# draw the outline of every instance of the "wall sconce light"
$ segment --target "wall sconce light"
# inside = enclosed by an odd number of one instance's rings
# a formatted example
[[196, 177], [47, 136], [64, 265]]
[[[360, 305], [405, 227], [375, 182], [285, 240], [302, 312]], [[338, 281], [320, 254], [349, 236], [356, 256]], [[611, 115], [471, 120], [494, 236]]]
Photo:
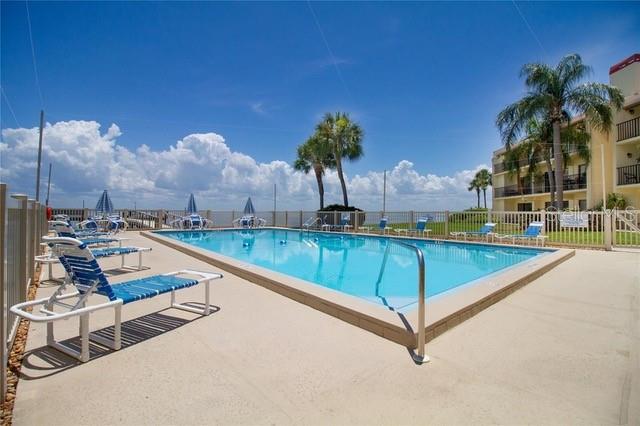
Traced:
[[632, 157], [632, 153], [628, 152], [626, 155], [628, 159], [631, 159]]

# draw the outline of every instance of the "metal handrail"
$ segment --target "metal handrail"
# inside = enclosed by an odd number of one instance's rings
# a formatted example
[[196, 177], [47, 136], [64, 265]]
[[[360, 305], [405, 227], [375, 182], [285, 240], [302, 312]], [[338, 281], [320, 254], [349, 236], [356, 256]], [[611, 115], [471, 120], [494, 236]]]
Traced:
[[380, 282], [381, 282], [389, 255], [391, 244], [394, 243], [415, 251], [418, 262], [418, 291], [419, 295], [418, 306], [418, 335], [417, 354], [414, 352], [412, 356], [415, 362], [420, 363], [424, 363], [429, 362], [429, 358], [425, 353], [425, 318], [426, 308], [425, 303], [426, 293], [425, 270], [425, 265], [423, 251], [416, 246], [399, 240], [389, 238], [380, 271], [376, 285], [376, 295], [378, 294]]
[[313, 218], [313, 217], [309, 219], [303, 224], [303, 227], [307, 228], [308, 231], [310, 227], [314, 225], [318, 222], [322, 220], [321, 219], [320, 217]]

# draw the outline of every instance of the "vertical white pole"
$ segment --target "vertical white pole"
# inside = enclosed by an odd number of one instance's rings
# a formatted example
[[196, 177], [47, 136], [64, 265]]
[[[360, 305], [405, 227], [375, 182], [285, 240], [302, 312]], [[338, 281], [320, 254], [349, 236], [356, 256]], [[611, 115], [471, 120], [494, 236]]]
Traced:
[[603, 142], [600, 146], [601, 150], [601, 167], [602, 189], [603, 210], [606, 209], [606, 197], [605, 178], [605, 162], [604, 155], [605, 153], [604, 148], [604, 144]]
[[384, 170], [383, 181], [383, 216], [386, 211], [386, 169]]
[[47, 208], [49, 205], [49, 199], [50, 191], [51, 177], [52, 167], [52, 163], [49, 164], [48, 180], [47, 191], [47, 195], [45, 205]]
[[41, 110], [40, 117], [39, 139], [38, 152], [37, 162], [36, 183], [36, 195], [35, 200], [39, 202], [40, 186], [40, 174], [41, 166], [42, 148], [43, 136], [44, 116], [44, 112], [45, 111]]

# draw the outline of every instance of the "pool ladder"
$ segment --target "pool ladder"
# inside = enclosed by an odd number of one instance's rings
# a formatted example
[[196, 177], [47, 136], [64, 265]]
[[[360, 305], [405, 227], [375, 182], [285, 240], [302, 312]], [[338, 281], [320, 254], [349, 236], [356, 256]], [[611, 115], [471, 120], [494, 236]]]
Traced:
[[426, 310], [425, 301], [426, 296], [425, 267], [424, 256], [422, 250], [415, 246], [402, 241], [391, 239], [387, 239], [387, 245], [385, 250], [381, 267], [377, 281], [375, 293], [378, 298], [379, 289], [389, 256], [390, 250], [392, 244], [397, 244], [415, 252], [418, 260], [418, 291], [419, 295], [418, 306], [418, 333], [417, 352], [412, 352], [412, 357], [416, 363], [420, 364], [429, 362], [429, 358], [425, 353], [425, 314]]

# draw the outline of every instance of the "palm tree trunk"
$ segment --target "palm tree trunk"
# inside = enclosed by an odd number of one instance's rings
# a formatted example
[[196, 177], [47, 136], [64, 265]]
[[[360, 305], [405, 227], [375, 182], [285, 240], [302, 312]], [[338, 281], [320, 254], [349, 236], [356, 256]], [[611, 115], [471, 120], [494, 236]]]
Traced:
[[484, 206], [485, 210], [487, 208], [486, 197], [486, 190], [487, 189], [483, 188], [483, 194], [484, 202]]
[[317, 182], [319, 194], [320, 202], [320, 209], [322, 210], [324, 207], [324, 189], [322, 176], [323, 172], [322, 173], [322, 168], [317, 165], [314, 165], [314, 170]]
[[476, 188], [477, 196], [477, 207], [479, 210], [480, 206], [480, 189], [478, 188]]
[[548, 172], [549, 179], [550, 193], [550, 201], [552, 206], [555, 206], [555, 179], [550, 157], [550, 155], [546, 155], [545, 160]]
[[562, 210], [563, 202], [563, 192], [564, 174], [563, 155], [561, 147], [560, 128], [560, 120], [553, 120], [553, 144], [555, 164], [554, 171], [556, 187], [557, 197], [556, 203], [558, 211]]
[[336, 155], [336, 168], [341, 185], [343, 196], [344, 206], [348, 208], [348, 200], [346, 184], [344, 178], [341, 161], [340, 157]]

